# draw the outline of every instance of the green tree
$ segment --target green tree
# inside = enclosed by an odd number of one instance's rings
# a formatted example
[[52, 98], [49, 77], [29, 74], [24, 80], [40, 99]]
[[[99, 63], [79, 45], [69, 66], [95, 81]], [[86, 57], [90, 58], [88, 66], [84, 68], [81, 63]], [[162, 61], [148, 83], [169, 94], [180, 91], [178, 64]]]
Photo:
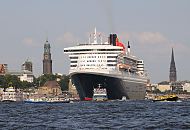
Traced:
[[17, 76], [13, 75], [0, 75], [0, 87], [7, 88], [10, 86], [12, 86], [16, 88], [27, 89], [37, 86], [37, 87], [42, 86], [43, 86], [45, 82], [54, 80], [58, 81], [59, 84], [62, 90], [63, 91], [68, 90], [69, 80], [69, 75], [64, 75], [60, 76], [62, 75], [44, 74], [46, 75], [42, 75], [37, 78], [34, 77], [34, 82], [32, 83], [25, 81], [20, 81], [20, 80]]
[[20, 88], [22, 85], [20, 79], [15, 75], [5, 75], [5, 81], [4, 88], [8, 88], [10, 85], [16, 88]]
[[6, 84], [5, 81], [5, 76], [4, 75], [0, 75], [0, 87], [3, 88], [4, 88], [5, 84]]
[[36, 80], [35, 78], [35, 83], [33, 83], [37, 85], [35, 86], [39, 86], [37, 87], [42, 86], [43, 86], [45, 82], [50, 81], [56, 80], [57, 76], [56, 78], [56, 75], [50, 74], [46, 74], [39, 76]]
[[69, 76], [63, 75], [58, 83], [59, 83], [60, 87], [61, 87], [62, 91], [68, 90], [69, 84]]
[[20, 88], [24, 89], [28, 89], [33, 87], [34, 85], [34, 84], [26, 81], [22, 81], [21, 84]]
[[46, 83], [44, 82], [56, 80], [60, 86], [62, 90], [63, 91], [68, 90], [69, 80], [69, 76], [65, 75], [60, 76], [62, 75], [45, 74], [46, 75], [42, 75], [37, 78], [34, 79], [34, 85], [38, 87], [41, 86], [42, 86]]

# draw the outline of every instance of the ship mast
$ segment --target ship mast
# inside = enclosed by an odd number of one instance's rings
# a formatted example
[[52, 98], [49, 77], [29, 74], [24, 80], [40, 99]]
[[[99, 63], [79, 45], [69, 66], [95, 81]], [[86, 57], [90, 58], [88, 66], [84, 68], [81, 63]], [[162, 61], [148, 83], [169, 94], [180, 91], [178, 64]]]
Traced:
[[127, 52], [129, 55], [130, 53], [130, 45], [128, 40]]
[[94, 44], [97, 44], [97, 36], [96, 32], [96, 28], [95, 26], [94, 37]]
[[[89, 44], [98, 44], [99, 39], [100, 40], [100, 44], [103, 44], [103, 41], [101, 33], [97, 34], [96, 28], [95, 26], [94, 32], [90, 34], [89, 39]], [[90, 41], [93, 40], [93, 42]]]

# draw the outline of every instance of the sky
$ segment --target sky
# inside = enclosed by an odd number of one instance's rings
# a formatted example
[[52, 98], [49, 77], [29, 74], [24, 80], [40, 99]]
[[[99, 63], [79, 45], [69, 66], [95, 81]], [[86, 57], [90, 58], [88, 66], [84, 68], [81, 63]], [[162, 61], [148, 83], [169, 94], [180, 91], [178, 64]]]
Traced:
[[177, 72], [177, 80], [190, 80], [190, 62], [189, 58], [190, 54], [190, 7], [189, 9], [190, 1], [188, 0], [108, 0], [32, 0], [28, 1], [24, 0], [0, 0], [0, 64], [8, 64], [8, 70], [21, 71], [21, 66], [28, 58], [33, 64], [34, 75], [39, 77], [42, 73], [43, 47], [47, 37], [50, 44], [53, 63], [53, 72], [56, 73], [69, 74], [69, 56], [63, 53], [63, 48], [77, 45], [77, 43], [83, 43], [88, 42], [88, 37], [89, 33], [93, 32], [96, 26], [97, 31], [103, 34], [105, 41], [110, 33], [116, 33], [118, 36], [121, 42], [125, 43], [129, 40], [131, 44], [131, 53], [139, 58], [144, 60], [145, 64], [145, 68], [148, 73], [152, 83], [156, 83], [169, 80], [169, 71], [171, 56], [171, 51], [174, 47], [174, 54]]

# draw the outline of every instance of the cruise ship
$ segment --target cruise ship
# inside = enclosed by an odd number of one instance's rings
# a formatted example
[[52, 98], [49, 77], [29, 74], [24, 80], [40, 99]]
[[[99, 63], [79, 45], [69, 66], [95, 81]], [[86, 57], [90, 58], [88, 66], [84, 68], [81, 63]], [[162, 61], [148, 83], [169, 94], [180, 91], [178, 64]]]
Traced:
[[120, 42], [116, 34], [110, 34], [107, 41], [103, 43], [102, 36], [96, 33], [96, 28], [94, 32], [89, 38], [89, 42], [84, 44], [79, 44], [73, 47], [64, 48], [64, 53], [69, 55], [70, 61], [70, 69], [69, 73], [73, 84], [76, 88], [78, 92], [80, 99], [83, 100], [93, 98], [93, 91], [100, 83], [103, 88], [105, 88], [107, 92], [107, 96], [109, 100], [122, 99], [122, 97], [126, 97], [128, 99], [144, 99], [145, 95], [147, 80], [147, 75], [144, 69], [144, 64], [143, 60], [139, 59], [131, 54], [130, 46], [129, 41], [126, 48], [123, 43]]

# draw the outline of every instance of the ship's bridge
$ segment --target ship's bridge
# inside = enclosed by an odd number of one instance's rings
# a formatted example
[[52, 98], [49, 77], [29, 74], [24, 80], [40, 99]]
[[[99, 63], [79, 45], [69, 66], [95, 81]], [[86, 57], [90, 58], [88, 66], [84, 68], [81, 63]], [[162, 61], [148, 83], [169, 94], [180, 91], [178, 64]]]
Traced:
[[80, 53], [80, 54], [83, 53], [96, 53], [100, 52], [109, 53], [109, 52], [116, 53], [123, 52], [123, 48], [119, 46], [105, 45], [96, 45], [98, 44], [94, 45], [89, 45], [90, 44], [86, 45], [82, 45], [73, 47], [64, 48], [64, 52], [69, 54]]
[[69, 54], [70, 62], [71, 60], [70, 67], [71, 71], [75, 70], [78, 71], [79, 69], [82, 70], [95, 70], [99, 69], [103, 70], [110, 69], [115, 69], [117, 62], [117, 58], [118, 54], [123, 52], [122, 47], [109, 45], [82, 45], [73, 47], [65, 48], [63, 52]]

